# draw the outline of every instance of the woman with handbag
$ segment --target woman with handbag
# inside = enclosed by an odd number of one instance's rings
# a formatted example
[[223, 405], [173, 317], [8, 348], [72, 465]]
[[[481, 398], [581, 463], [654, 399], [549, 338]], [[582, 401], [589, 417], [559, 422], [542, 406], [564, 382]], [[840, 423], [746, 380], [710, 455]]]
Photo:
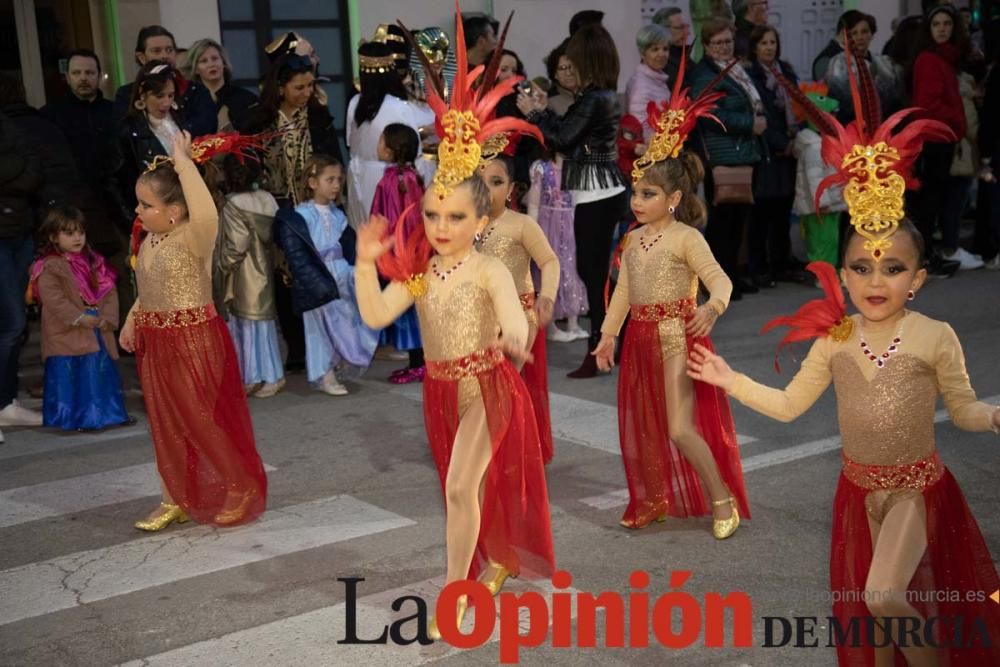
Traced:
[[737, 262], [745, 227], [751, 216], [753, 200], [753, 171], [766, 149], [761, 140], [767, 125], [760, 96], [747, 71], [735, 63], [733, 26], [725, 19], [709, 19], [702, 26], [702, 39], [707, 54], [691, 73], [692, 95], [698, 95], [710, 87], [725, 94], [713, 114], [723, 123], [724, 128], [713, 122], [699, 121], [705, 160], [710, 168], [705, 175], [705, 191], [709, 209], [706, 238], [715, 256], [733, 284], [732, 300], [740, 300], [744, 293], [755, 293], [759, 290], [752, 283], [737, 277]]

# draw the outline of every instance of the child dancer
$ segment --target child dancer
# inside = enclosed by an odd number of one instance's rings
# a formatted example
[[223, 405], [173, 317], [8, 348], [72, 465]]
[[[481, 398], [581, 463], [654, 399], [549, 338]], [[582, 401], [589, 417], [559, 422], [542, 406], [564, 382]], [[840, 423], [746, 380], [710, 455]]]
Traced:
[[[620, 442], [631, 499], [620, 523], [629, 529], [641, 528], [668, 515], [680, 517], [713, 514], [713, 534], [718, 540], [731, 536], [739, 526], [740, 515], [750, 518], [738, 448], [728, 403], [723, 393], [703, 383], [693, 383], [685, 376], [687, 352], [695, 340], [711, 345], [707, 336], [727, 305], [733, 287], [696, 227], [704, 223], [707, 211], [695, 192], [704, 175], [700, 160], [691, 152], [682, 152], [683, 143], [700, 115], [705, 117], [722, 93], [703, 94], [693, 102], [681, 88], [683, 63], [670, 101], [659, 108], [651, 103], [649, 121], [656, 132], [646, 153], [634, 164], [632, 208], [640, 227], [626, 236], [618, 282], [602, 330], [602, 339], [593, 353], [603, 371], [614, 366], [615, 340], [627, 314], [631, 315], [622, 351], [618, 398]], [[712, 296], [707, 303], [697, 307], [699, 277]], [[711, 506], [706, 502], [704, 489], [708, 492]]]
[[[316, 154], [307, 161], [304, 171], [303, 189], [305, 200], [292, 211], [278, 213], [279, 243], [285, 252], [293, 280], [293, 298], [297, 311], [302, 308], [306, 337], [306, 366], [308, 382], [315, 383], [321, 391], [333, 396], [346, 395], [349, 390], [337, 379], [338, 366], [342, 376], [355, 375], [369, 365], [378, 343], [378, 333], [365, 325], [360, 316], [354, 295], [353, 278], [354, 269], [348, 261], [353, 258], [353, 244], [349, 242], [348, 222], [344, 213], [335, 205], [343, 187], [343, 168], [337, 160], [329, 156]], [[314, 293], [325, 289], [327, 284], [335, 296], [318, 306], [304, 307], [296, 288]], [[312, 276], [317, 270], [320, 283], [314, 283]]]
[[[808, 409], [833, 381], [837, 393], [843, 465], [835, 500], [829, 581], [836, 600], [832, 611], [844, 628], [860, 619], [876, 625], [874, 638], [862, 631], [860, 645], [837, 646], [840, 665], [915, 665], [1000, 665], [1000, 616], [994, 603], [984, 596], [1000, 587], [1000, 582], [986, 544], [956, 482], [937, 454], [934, 431], [935, 402], [940, 393], [955, 424], [964, 430], [1000, 432], [1000, 409], [977, 401], [967, 376], [961, 345], [950, 326], [907, 309], [925, 281], [923, 238], [903, 214], [903, 194], [922, 141], [953, 141], [952, 131], [938, 121], [916, 120], [894, 135], [893, 131], [914, 109], [901, 110], [876, 129], [871, 110], [856, 108], [857, 120], [845, 129], [826, 113], [810, 110], [824, 132], [824, 158], [839, 171], [828, 182], [843, 183], [852, 225], [840, 274], [858, 314], [847, 318], [834, 267], [817, 262], [809, 266], [822, 280], [827, 297], [804, 305], [795, 316], [775, 319], [767, 326], [787, 325], [793, 329], [781, 343], [817, 338], [800, 370], [784, 390], [771, 389], [731, 370], [722, 358], [700, 346], [690, 355], [689, 376], [722, 388], [750, 408], [781, 421], [791, 421]], [[917, 637], [934, 636], [935, 642], [900, 642], [899, 628], [909, 626]], [[960, 626], [966, 639], [955, 641]], [[928, 626], [930, 616], [941, 622]]]
[[[377, 218], [359, 231], [356, 280], [363, 317], [371, 326], [384, 326], [416, 302], [427, 361], [424, 389], [425, 426], [446, 501], [447, 519], [447, 583], [472, 577], [484, 570], [482, 579], [495, 596], [506, 578], [527, 570], [546, 577], [555, 569], [545, 476], [536, 425], [526, 387], [504, 351], [516, 361], [526, 360], [527, 322], [510, 273], [499, 260], [475, 252], [473, 236], [487, 225], [491, 197], [476, 167], [485, 139], [501, 131], [534, 131], [521, 120], [506, 118], [487, 121], [500, 94], [484, 98], [493, 86], [503, 41], [502, 36], [482, 86], [477, 92], [466, 85], [484, 73], [482, 65], [468, 73], [464, 49], [458, 49], [458, 68], [450, 106], [440, 98], [440, 85], [428, 85], [429, 102], [438, 112], [440, 139], [438, 171], [423, 201], [423, 224], [405, 239], [398, 225], [393, 256], [382, 256], [392, 244], [383, 238], [388, 223]], [[381, 293], [374, 261], [393, 282]], [[435, 640], [441, 636], [436, 615], [428, 631]], [[459, 599], [455, 610], [459, 625], [467, 602]], [[504, 92], [516, 85], [516, 76], [497, 86]], [[481, 128], [478, 134], [466, 134], [465, 120]], [[458, 43], [464, 43], [460, 15], [457, 21]], [[425, 72], [434, 72], [425, 62]]]
[[226, 325], [218, 316], [212, 301], [211, 263], [218, 225], [218, 214], [210, 194], [190, 156], [192, 147], [190, 137], [185, 131], [176, 136], [171, 159], [159, 159], [136, 181], [137, 213], [147, 234], [140, 247], [136, 265], [138, 297], [121, 331], [120, 342], [125, 350], [134, 351], [150, 423], [164, 500], [148, 518], [134, 524], [139, 530], [156, 531], [192, 518], [201, 523], [230, 526], [252, 520], [265, 510], [267, 479], [257, 450], [236, 356]]
[[278, 342], [273, 283], [273, 225], [278, 206], [273, 196], [258, 186], [262, 170], [257, 162], [228, 154], [222, 164], [227, 195], [222, 210], [216, 249], [216, 282], [219, 287], [220, 296], [230, 315], [228, 325], [239, 359], [242, 377], [248, 395], [263, 398], [274, 396], [285, 387], [284, 371]]
[[118, 300], [115, 271], [87, 245], [83, 214], [76, 207], [61, 206], [50, 209], [39, 231], [43, 244], [39, 258], [31, 268], [32, 297], [42, 305], [41, 328], [41, 352], [45, 367], [43, 425], [68, 430], [93, 430], [129, 423], [130, 419], [126, 412], [119, 374], [113, 360], [119, 357], [113, 331], [118, 328]]
[[[513, 275], [529, 324], [528, 345], [534, 359], [523, 366], [522, 374], [531, 396], [542, 444], [543, 459], [548, 464], [554, 455], [550, 418], [545, 340], [544, 330], [551, 321], [560, 273], [559, 261], [538, 224], [528, 216], [513, 211], [506, 207], [514, 190], [513, 173], [513, 160], [504, 154], [483, 164], [480, 174], [491, 194], [490, 222], [479, 237], [477, 246], [481, 253], [499, 258]], [[530, 269], [532, 262], [538, 266], [541, 273], [541, 288], [537, 299]]]
[[[422, 224], [420, 205], [424, 192], [422, 181], [414, 166], [420, 145], [419, 134], [409, 126], [397, 123], [386, 125], [379, 139], [377, 150], [379, 160], [390, 163], [376, 188], [371, 211], [371, 215], [380, 215], [393, 222], [400, 218], [404, 210], [409, 211], [405, 218], [406, 229], [404, 233], [408, 236], [415, 227]], [[405, 384], [423, 380], [425, 371], [423, 353], [415, 307], [411, 308], [382, 332], [380, 343], [393, 346], [398, 350], [407, 352], [409, 357], [408, 367], [393, 372], [388, 380], [395, 384]], [[394, 229], [390, 228], [390, 234], [395, 233]]]
[[[531, 186], [527, 195], [528, 217], [537, 221], [558, 258], [560, 267], [560, 278], [553, 311], [553, 318], [548, 327], [547, 336], [550, 341], [565, 342], [588, 338], [589, 334], [579, 326], [578, 317], [586, 313], [588, 309], [586, 289], [576, 270], [576, 245], [573, 227], [573, 207], [570, 192], [561, 190], [561, 176], [562, 156], [556, 153], [553, 159], [541, 159], [534, 162], [530, 170]], [[565, 331], [556, 327], [555, 320], [566, 319], [567, 323]], [[541, 276], [533, 266], [533, 276], [539, 283]]]

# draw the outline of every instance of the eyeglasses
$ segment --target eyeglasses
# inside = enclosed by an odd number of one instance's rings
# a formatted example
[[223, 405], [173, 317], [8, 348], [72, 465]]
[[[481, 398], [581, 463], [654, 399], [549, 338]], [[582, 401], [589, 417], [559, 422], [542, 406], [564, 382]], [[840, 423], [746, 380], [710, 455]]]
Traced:
[[710, 41], [708, 46], [716, 47], [720, 47], [731, 46], [735, 43], [733, 39], [727, 39], [729, 40], [715, 41]]

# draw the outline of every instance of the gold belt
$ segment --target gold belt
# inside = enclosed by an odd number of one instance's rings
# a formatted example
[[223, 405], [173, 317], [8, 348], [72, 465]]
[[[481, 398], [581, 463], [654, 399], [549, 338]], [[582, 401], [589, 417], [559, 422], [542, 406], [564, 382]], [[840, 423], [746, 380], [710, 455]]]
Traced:
[[428, 376], [435, 380], [457, 381], [467, 377], [474, 377], [492, 369], [503, 361], [504, 355], [499, 349], [489, 348], [474, 352], [466, 356], [457, 359], [441, 361], [426, 360], [426, 371]]
[[933, 454], [922, 460], [897, 466], [867, 465], [858, 463], [842, 455], [843, 461], [843, 472], [846, 478], [857, 486], [870, 490], [898, 489], [905, 488], [921, 490], [937, 482], [944, 473], [945, 468], [936, 450]]
[[630, 309], [631, 318], [637, 321], [659, 321], [669, 319], [683, 319], [694, 313], [696, 306], [695, 297], [689, 297], [669, 302], [639, 305], [632, 305]]
[[136, 309], [134, 319], [136, 327], [153, 328], [164, 328], [187, 327], [205, 323], [217, 316], [214, 304], [210, 303], [192, 308], [167, 311], [147, 311]]

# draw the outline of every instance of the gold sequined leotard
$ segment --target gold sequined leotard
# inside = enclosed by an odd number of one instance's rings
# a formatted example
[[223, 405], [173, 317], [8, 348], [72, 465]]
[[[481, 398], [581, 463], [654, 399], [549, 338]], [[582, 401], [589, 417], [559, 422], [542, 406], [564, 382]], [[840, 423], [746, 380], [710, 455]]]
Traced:
[[[427, 273], [428, 291], [416, 303], [425, 358], [428, 362], [456, 360], [486, 349], [495, 344], [502, 329], [505, 339], [525, 344], [528, 333], [528, 326], [511, 274], [499, 260], [474, 251], [442, 281], [432, 269], [441, 263], [441, 257], [433, 257]], [[384, 291], [379, 288], [376, 269], [373, 263], [359, 260], [356, 267], [355, 280], [360, 313], [366, 324], [373, 328], [382, 328], [389, 325], [414, 303], [414, 299], [402, 284], [393, 282]], [[463, 414], [473, 399], [479, 396], [479, 387], [474, 377], [465, 377], [459, 383], [459, 413]]]
[[[897, 334], [901, 341], [881, 369], [862, 352], [860, 316], [854, 315], [854, 331], [848, 340], [838, 343], [827, 337], [816, 340], [798, 372], [784, 390], [766, 387], [739, 373], [729, 393], [737, 400], [760, 413], [785, 422], [793, 420], [810, 407], [833, 381], [836, 391], [843, 456], [851, 462], [865, 466], [904, 466], [928, 459], [935, 454], [934, 419], [936, 401], [939, 393], [955, 425], [967, 431], [991, 431], [994, 407], [978, 401], [969, 381], [960, 344], [950, 325], [910, 311], [896, 326], [863, 333], [868, 347], [878, 358], [887, 351]], [[884, 502], [881, 507], [870, 512], [881, 518], [889, 509]], [[906, 480], [899, 480], [900, 487], [908, 486]]]
[[[559, 262], [544, 233], [536, 221], [525, 215], [506, 208], [503, 213], [486, 228], [478, 247], [481, 253], [500, 259], [513, 276], [518, 294], [524, 299], [529, 294], [533, 299], [535, 290], [530, 269], [532, 260], [539, 266], [541, 273], [541, 285], [539, 296], [554, 301], [559, 285]], [[530, 326], [537, 326], [536, 315], [532, 308], [525, 308]]]
[[212, 289], [211, 278], [213, 250], [218, 228], [218, 213], [209, 191], [193, 163], [183, 161], [177, 168], [188, 212], [188, 221], [165, 235], [149, 234], [140, 247], [135, 270], [138, 290], [138, 297], [129, 317], [133, 318], [140, 312], [162, 313], [198, 309], [212, 303]]
[[[721, 315], [727, 307], [732, 290], [732, 283], [712, 254], [705, 239], [699, 231], [683, 223], [673, 222], [657, 233], [644, 226], [630, 232], [626, 239], [618, 281], [601, 330], [606, 335], [617, 336], [630, 307], [673, 303], [686, 299], [694, 300], [697, 295], [699, 277], [704, 282], [711, 296], [708, 304]], [[675, 316], [658, 321], [663, 358], [687, 352], [684, 318]]]

